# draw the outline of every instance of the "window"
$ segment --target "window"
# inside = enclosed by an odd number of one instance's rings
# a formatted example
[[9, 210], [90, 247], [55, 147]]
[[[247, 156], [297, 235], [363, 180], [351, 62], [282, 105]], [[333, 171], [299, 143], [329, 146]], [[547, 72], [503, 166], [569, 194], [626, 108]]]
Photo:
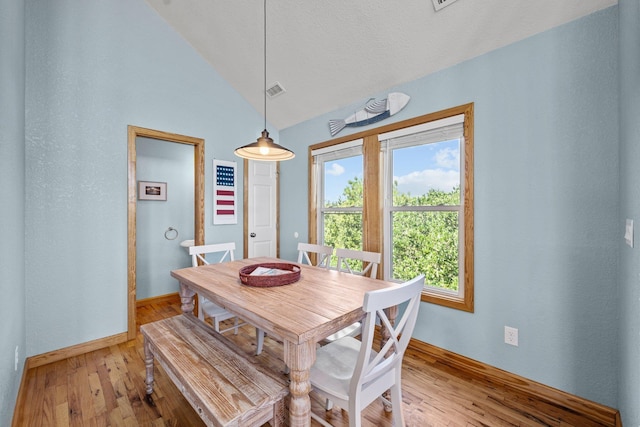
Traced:
[[363, 190], [363, 167], [362, 140], [355, 140], [323, 150], [317, 150], [313, 152], [317, 181], [320, 185], [317, 200], [317, 229], [320, 243], [330, 246], [361, 250], [363, 245], [362, 232]]
[[383, 253], [382, 277], [391, 281], [405, 281], [423, 272], [427, 277], [422, 300], [467, 311], [473, 311], [473, 103], [311, 146], [311, 164], [309, 237], [322, 244]]
[[463, 234], [463, 201], [461, 197], [461, 171], [464, 158], [461, 149], [464, 143], [462, 123], [464, 114], [379, 135], [384, 161], [384, 228], [385, 280], [406, 281], [421, 273], [426, 275], [425, 283], [429, 290], [459, 297], [463, 294], [464, 281], [459, 274], [465, 269], [460, 266], [464, 245], [459, 244]]

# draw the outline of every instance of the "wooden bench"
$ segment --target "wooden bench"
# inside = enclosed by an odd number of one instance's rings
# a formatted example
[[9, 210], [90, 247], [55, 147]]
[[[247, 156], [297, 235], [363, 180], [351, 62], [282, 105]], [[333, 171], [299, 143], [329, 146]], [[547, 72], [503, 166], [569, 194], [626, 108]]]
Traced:
[[228, 339], [215, 331], [203, 322], [190, 314], [184, 314], [140, 326], [144, 338], [147, 402], [154, 404], [151, 396], [153, 392], [154, 358], [159, 363], [176, 386], [202, 419], [207, 426], [260, 426], [269, 421], [273, 427], [283, 425], [285, 415], [284, 398], [289, 392], [287, 379], [255, 361]]

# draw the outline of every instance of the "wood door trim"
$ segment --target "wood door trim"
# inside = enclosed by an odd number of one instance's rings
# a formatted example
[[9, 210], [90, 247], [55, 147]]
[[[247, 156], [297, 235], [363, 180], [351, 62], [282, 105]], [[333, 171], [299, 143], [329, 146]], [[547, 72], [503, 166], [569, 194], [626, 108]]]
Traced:
[[128, 188], [127, 221], [128, 232], [127, 255], [127, 336], [129, 340], [136, 338], [137, 327], [136, 322], [136, 210], [137, 204], [136, 189], [136, 137], [143, 137], [165, 141], [190, 145], [194, 147], [194, 238], [196, 246], [204, 244], [204, 147], [205, 143], [204, 139], [128, 125]]

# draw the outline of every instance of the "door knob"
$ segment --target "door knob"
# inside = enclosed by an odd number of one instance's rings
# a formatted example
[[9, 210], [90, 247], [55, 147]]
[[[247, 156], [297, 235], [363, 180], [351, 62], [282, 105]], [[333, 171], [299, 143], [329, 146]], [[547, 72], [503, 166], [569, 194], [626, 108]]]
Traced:
[[252, 232], [251, 234], [250, 232], [250, 237], [254, 238], [255, 236], [256, 238], [256, 233]]

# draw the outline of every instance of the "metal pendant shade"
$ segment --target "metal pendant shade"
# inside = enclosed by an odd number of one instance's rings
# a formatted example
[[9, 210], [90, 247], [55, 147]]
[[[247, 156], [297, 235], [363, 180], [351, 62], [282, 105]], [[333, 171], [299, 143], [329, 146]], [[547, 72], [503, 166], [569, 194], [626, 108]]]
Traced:
[[268, 130], [264, 129], [261, 136], [254, 142], [236, 149], [234, 153], [240, 157], [252, 160], [275, 161], [287, 160], [295, 157], [295, 154], [291, 151], [275, 143], [269, 136]]
[[266, 107], [266, 44], [266, 0], [264, 0], [264, 123], [265, 125], [261, 135], [255, 142], [237, 148], [234, 152], [239, 157], [251, 160], [266, 161], [278, 161], [291, 159], [295, 157], [294, 153], [286, 148], [275, 143], [266, 129], [267, 114]]

